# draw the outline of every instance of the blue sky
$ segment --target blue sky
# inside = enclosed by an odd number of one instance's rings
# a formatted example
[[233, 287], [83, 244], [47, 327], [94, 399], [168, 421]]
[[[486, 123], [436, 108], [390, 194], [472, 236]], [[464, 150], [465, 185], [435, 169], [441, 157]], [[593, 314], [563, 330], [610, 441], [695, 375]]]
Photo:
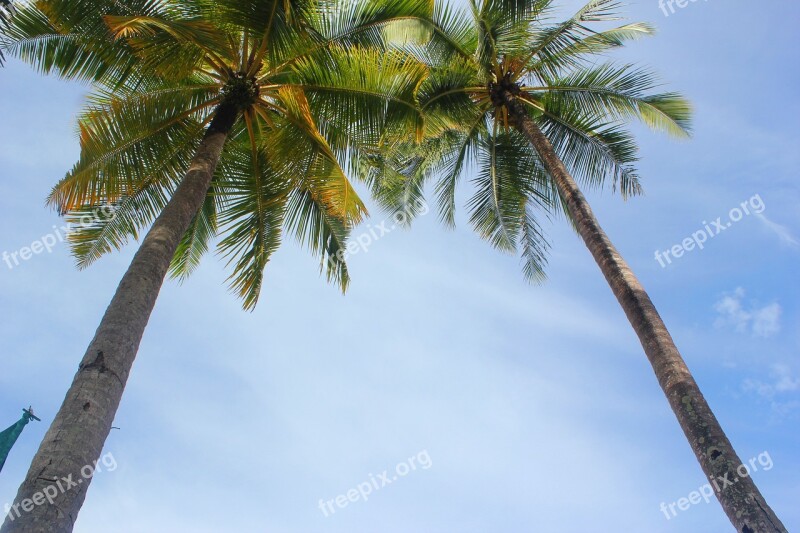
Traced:
[[[469, 533], [534, 531], [579, 532], [726, 532], [732, 529], [717, 502], [699, 503], [668, 521], [658, 507], [687, 496], [706, 482], [663, 396], [637, 340], [588, 252], [562, 219], [545, 226], [554, 246], [546, 285], [533, 287], [523, 281], [518, 259], [497, 253], [471, 232], [462, 212], [456, 231], [443, 230], [432, 213], [420, 218], [410, 231], [392, 231], [350, 260], [353, 283], [346, 297], [319, 277], [314, 259], [288, 241], [271, 262], [259, 308], [246, 314], [225, 287], [222, 262], [211, 254], [188, 282], [164, 285], [106, 449], [118, 467], [96, 475], [76, 527], [82, 532], [214, 532]], [[797, 284], [800, 230], [797, 33], [800, 7], [789, 2], [696, 1], [665, 17], [655, 0], [631, 3], [629, 19], [655, 22], [660, 35], [634, 44], [618, 58], [651, 65], [696, 104], [695, 136], [689, 141], [675, 141], [639, 129], [645, 195], [625, 203], [609, 191], [591, 191], [588, 196], [602, 224], [649, 291], [713, 409], [744, 461], [767, 452], [772, 466], [753, 473], [757, 484], [789, 530], [800, 529], [800, 360], [800, 291]], [[4, 341], [0, 382], [0, 426], [10, 425], [30, 403], [44, 421], [28, 425], [0, 475], [0, 505], [11, 500], [135, 247], [135, 243], [79, 273], [63, 244], [10, 268], [0, 263], [0, 336]], [[0, 74], [0, 251], [15, 252], [50, 233], [62, 222], [42, 204], [46, 193], [78, 157], [74, 120], [86, 88], [39, 76], [13, 60]], [[654, 257], [757, 195], [765, 206], [663, 268]], [[413, 458], [426, 464], [327, 517], [317, 506]], [[357, 236], [386, 217], [375, 208]]]

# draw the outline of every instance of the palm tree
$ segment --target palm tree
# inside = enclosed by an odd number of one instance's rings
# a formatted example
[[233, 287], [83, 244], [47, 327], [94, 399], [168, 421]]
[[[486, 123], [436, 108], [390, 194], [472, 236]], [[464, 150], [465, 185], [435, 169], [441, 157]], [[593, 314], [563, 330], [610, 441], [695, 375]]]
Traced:
[[[531, 279], [542, 279], [548, 247], [536, 215], [563, 210], [592, 254], [638, 336], [662, 388], [704, 472], [721, 490], [716, 494], [730, 520], [740, 532], [786, 532], [750, 477], [737, 475], [740, 460], [707, 403], [643, 286], [600, 226], [573, 176], [592, 188], [610, 179], [625, 197], [641, 191], [635, 168], [637, 146], [623, 124], [630, 119], [639, 119], [650, 127], [680, 136], [687, 136], [691, 107], [677, 93], [655, 94], [656, 78], [647, 71], [627, 65], [599, 62], [597, 56], [632, 39], [652, 33], [651, 26], [639, 23], [594, 32], [586, 23], [616, 21], [617, 0], [592, 0], [569, 19], [556, 25], [543, 24], [551, 9], [552, 0], [471, 0], [469, 15], [440, 6], [428, 25], [425, 46], [406, 43], [406, 47], [432, 67], [430, 76], [419, 90], [419, 103], [425, 115], [425, 140], [420, 146], [398, 139], [385, 141], [385, 152], [372, 155], [371, 172], [380, 198], [389, 208], [407, 211], [418, 202], [430, 177], [437, 176], [435, 187], [442, 220], [449, 225], [454, 224], [455, 192], [460, 177], [468, 168], [478, 171], [472, 181], [476, 191], [467, 204], [473, 228], [499, 250], [522, 252], [525, 275]], [[722, 481], [741, 478], [731, 486]]]
[[[121, 282], [81, 362], [73, 382], [34, 459], [1, 532], [71, 531], [91, 480], [85, 474], [98, 459], [109, 432], [145, 328], [168, 270], [180, 277], [190, 274], [215, 236], [222, 235], [217, 248], [233, 268], [229, 283], [249, 310], [257, 303], [265, 265], [287, 230], [319, 257], [328, 278], [345, 288], [348, 278], [342, 252], [348, 232], [367, 212], [347, 176], [363, 154], [390, 126], [406, 128], [419, 120], [412, 98], [426, 67], [397, 52], [380, 49], [385, 25], [395, 17], [425, 4], [399, 1], [340, 4], [337, 10], [312, 0], [135, 1], [126, 3], [79, 0], [50, 0], [21, 8], [3, 48], [42, 70], [98, 83], [79, 122], [81, 154], [73, 169], [54, 187], [48, 202], [69, 217], [80, 217], [90, 211], [106, 214], [72, 235], [74, 252], [82, 267], [151, 226]], [[31, 510], [18, 507], [50, 486], [66, 483], [79, 481]]]

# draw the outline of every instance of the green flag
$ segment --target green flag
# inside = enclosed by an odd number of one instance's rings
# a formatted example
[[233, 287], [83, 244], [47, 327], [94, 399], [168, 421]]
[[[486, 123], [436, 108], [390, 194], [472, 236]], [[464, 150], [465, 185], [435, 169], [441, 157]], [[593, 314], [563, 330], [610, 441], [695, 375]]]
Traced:
[[8, 455], [11, 449], [27, 424], [32, 419], [39, 421], [41, 420], [33, 414], [32, 409], [23, 409], [23, 415], [21, 419], [0, 434], [0, 471], [2, 471], [3, 466]]

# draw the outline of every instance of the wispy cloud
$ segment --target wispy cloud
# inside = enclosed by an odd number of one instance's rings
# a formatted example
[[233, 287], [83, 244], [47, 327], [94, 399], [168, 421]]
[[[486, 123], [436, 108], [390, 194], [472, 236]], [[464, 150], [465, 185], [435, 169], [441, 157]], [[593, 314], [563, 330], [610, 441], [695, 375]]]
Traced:
[[746, 379], [743, 383], [743, 389], [747, 392], [754, 392], [760, 396], [769, 399], [773, 398], [779, 394], [800, 391], [800, 377], [795, 377], [789, 367], [783, 364], [776, 364], [771, 367], [771, 381], [767, 382], [751, 379]]
[[758, 337], [770, 337], [780, 331], [780, 320], [782, 308], [777, 302], [761, 307], [750, 305], [747, 309], [743, 304], [745, 293], [744, 288], [738, 287], [730, 294], [725, 295], [713, 306], [719, 315], [715, 322], [715, 327], [733, 327], [740, 332], [749, 332]]
[[800, 241], [797, 240], [789, 229], [784, 226], [772, 221], [762, 214], [757, 214], [757, 216], [765, 226], [768, 229], [777, 235], [783, 245], [795, 248], [800, 247]]
[[800, 401], [797, 400], [797, 394], [800, 390], [800, 380], [787, 364], [775, 364], [771, 366], [770, 377], [767, 381], [749, 378], [744, 380], [742, 384], [742, 390], [746, 393], [750, 393], [760, 397], [770, 403], [774, 415], [780, 420], [795, 413], [800, 405]]

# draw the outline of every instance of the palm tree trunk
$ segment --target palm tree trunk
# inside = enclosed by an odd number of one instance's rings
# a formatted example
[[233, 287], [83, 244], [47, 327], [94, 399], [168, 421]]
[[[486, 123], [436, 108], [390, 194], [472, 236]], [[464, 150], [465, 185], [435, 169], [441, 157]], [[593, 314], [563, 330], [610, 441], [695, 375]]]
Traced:
[[657, 378], [703, 470], [713, 486], [718, 499], [733, 525], [742, 533], [787, 533], [786, 529], [768, 505], [750, 476], [737, 473], [737, 468], [745, 472], [741, 461], [703, 396], [662, 320], [644, 288], [601, 228], [588, 203], [547, 138], [531, 118], [526, 109], [508, 90], [503, 90], [502, 97], [517, 128], [529, 141], [540, 156], [546, 168], [554, 180], [562, 198], [575, 222], [579, 233], [601, 270], [636, 333], [655, 372]]
[[64, 401], [43, 440], [2, 527], [0, 533], [32, 533], [71, 532], [90, 483], [92, 466], [97, 464], [117, 410], [142, 337], [170, 264], [181, 238], [204, 201], [225, 142], [239, 112], [234, 106], [224, 104], [219, 107], [200, 144], [184, 178], [146, 236], [119, 285], [85, 354]]

